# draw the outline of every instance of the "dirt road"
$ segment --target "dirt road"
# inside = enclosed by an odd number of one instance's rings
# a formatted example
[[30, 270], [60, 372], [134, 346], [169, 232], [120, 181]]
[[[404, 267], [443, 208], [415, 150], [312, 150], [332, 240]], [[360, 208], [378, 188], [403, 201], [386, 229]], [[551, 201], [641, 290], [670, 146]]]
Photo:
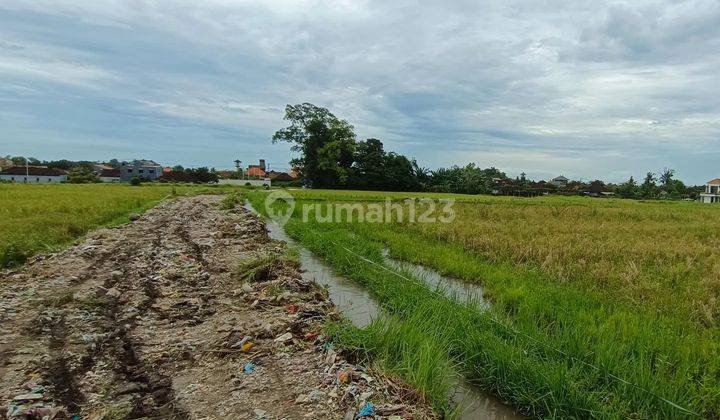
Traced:
[[0, 418], [70, 418], [76, 415], [83, 419], [154, 418], [353, 418], [364, 408], [379, 416], [432, 417], [432, 412], [412, 398], [417, 396], [400, 382], [345, 362], [322, 336], [322, 326], [326, 316], [337, 316], [323, 289], [301, 279], [298, 265], [284, 257], [285, 244], [268, 239], [264, 223], [240, 207], [227, 211], [218, 209], [219, 196], [198, 196], [167, 201], [122, 228], [97, 230], [81, 243], [60, 252], [38, 258], [17, 270], [0, 273]]

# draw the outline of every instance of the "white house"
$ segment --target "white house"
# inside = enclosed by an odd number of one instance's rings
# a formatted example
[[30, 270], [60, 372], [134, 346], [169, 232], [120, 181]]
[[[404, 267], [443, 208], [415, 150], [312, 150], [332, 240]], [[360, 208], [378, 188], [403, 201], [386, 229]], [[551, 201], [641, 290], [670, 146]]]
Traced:
[[700, 203], [720, 203], [720, 178], [716, 178], [706, 183], [706, 187], [705, 192], [700, 194]]
[[44, 184], [51, 183], [58, 183], [67, 181], [67, 173], [61, 170], [44, 167], [32, 166], [28, 167], [22, 166], [14, 166], [0, 172], [0, 180], [10, 181], [16, 183], [40, 183]]

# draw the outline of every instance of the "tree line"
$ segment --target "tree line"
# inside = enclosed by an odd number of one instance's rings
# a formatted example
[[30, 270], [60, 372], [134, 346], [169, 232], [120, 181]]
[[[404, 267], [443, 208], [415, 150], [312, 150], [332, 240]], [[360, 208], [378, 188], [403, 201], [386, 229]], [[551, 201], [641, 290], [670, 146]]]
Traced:
[[[544, 182], [534, 182], [525, 178], [524, 174], [514, 179], [508, 178], [505, 173], [495, 168], [479, 168], [474, 164], [429, 170], [418, 165], [417, 161], [400, 154], [386, 151], [380, 139], [358, 140], [353, 126], [347, 121], [337, 117], [327, 109], [308, 103], [286, 105], [284, 118], [289, 122], [288, 126], [277, 131], [272, 138], [273, 142], [287, 142], [292, 144], [291, 150], [300, 155], [289, 163], [299, 172], [306, 185], [315, 188], [331, 188], [407, 191], [425, 191], [472, 194], [483, 194], [509, 192], [558, 191], [557, 186]], [[664, 169], [657, 174], [649, 172], [639, 185], [632, 177], [626, 182], [619, 185], [607, 184], [598, 180], [587, 183], [572, 181], [563, 192], [597, 194], [605, 192], [614, 193], [623, 198], [692, 197], [701, 191], [701, 186], [687, 187], [675, 177], [675, 170]]]
[[295, 105], [288, 105], [285, 110], [285, 119], [290, 122], [288, 126], [277, 131], [273, 137], [273, 142], [287, 142], [292, 144], [292, 150], [300, 154], [290, 163], [300, 174], [308, 186], [315, 188], [337, 188], [400, 191], [421, 191], [458, 192], [472, 194], [491, 192], [493, 179], [506, 175], [495, 168], [481, 169], [472, 164], [462, 167], [455, 166], [432, 171], [419, 166], [417, 161], [400, 154], [386, 151], [380, 139], [358, 140], [353, 126], [345, 120], [338, 118], [327, 109], [308, 103]]

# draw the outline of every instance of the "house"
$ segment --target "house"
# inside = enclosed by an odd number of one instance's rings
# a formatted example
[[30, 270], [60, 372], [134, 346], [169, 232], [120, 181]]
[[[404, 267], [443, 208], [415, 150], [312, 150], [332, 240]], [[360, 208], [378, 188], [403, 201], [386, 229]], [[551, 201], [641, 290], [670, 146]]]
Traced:
[[62, 170], [49, 168], [44, 166], [14, 166], [1, 171], [0, 172], [0, 180], [10, 181], [16, 183], [35, 183], [42, 184], [66, 182], [68, 178], [66, 172]]
[[244, 174], [247, 177], [254, 177], [265, 178], [267, 175], [267, 170], [266, 163], [265, 159], [259, 159], [259, 165], [248, 165], [248, 167]]
[[7, 158], [1, 157], [0, 158], [0, 171], [4, 169], [11, 168], [9, 167], [15, 166], [12, 160]]
[[121, 170], [112, 168], [110, 169], [104, 169], [97, 175], [101, 182], [106, 183], [111, 183], [120, 182], [121, 176], [120, 178]]
[[566, 187], [568, 183], [569, 179], [561, 175], [560, 176], [553, 178], [549, 183], [560, 189]]
[[602, 197], [614, 195], [601, 180], [594, 180], [589, 184], [587, 189], [582, 194], [593, 197]]
[[287, 182], [296, 181], [297, 177], [292, 176], [290, 173], [273, 171], [268, 171], [267, 175], [272, 181], [277, 182]]
[[135, 160], [131, 162], [122, 162], [120, 170], [120, 181], [126, 182], [135, 177], [142, 178], [149, 180], [155, 180], [163, 174], [164, 168], [157, 163], [151, 160]]
[[256, 177], [263, 178], [267, 175], [266, 174], [265, 170], [259, 167], [260, 166], [250, 165], [246, 172], [246, 176], [249, 177]]
[[699, 199], [701, 203], [720, 203], [720, 178], [716, 178], [706, 183], [705, 192], [700, 194]]

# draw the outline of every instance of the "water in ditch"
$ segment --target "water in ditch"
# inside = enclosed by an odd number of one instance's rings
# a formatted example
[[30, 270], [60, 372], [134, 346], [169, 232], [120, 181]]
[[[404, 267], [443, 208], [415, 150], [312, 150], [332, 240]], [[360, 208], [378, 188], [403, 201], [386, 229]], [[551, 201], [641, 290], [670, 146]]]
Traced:
[[[271, 220], [265, 219], [269, 236], [273, 239], [284, 241], [290, 246], [298, 250], [303, 278], [326, 286], [331, 300], [354, 325], [360, 328], [365, 327], [380, 314], [380, 306], [365, 289], [354, 282], [337, 274], [319, 258], [287, 235], [281, 226]], [[523, 419], [514, 410], [495, 397], [486, 393], [460, 376], [454, 383], [449, 398], [453, 405], [462, 407], [458, 418], [462, 420], [481, 419], [493, 419], [500, 420]], [[435, 271], [423, 266], [392, 259], [385, 253], [385, 262], [388, 267], [410, 274], [425, 281], [428, 286], [445, 292], [458, 299], [476, 302], [481, 306], [488, 305], [482, 298], [482, 290], [477, 286], [467, 285], [463, 286], [461, 281], [445, 277]], [[259, 214], [248, 201], [244, 207], [253, 213]]]
[[[272, 220], [266, 218], [266, 224], [269, 236], [274, 239], [286, 242], [290, 246], [298, 250], [303, 279], [316, 282], [327, 287], [331, 300], [354, 325], [360, 328], [367, 326], [380, 312], [380, 308], [376, 301], [371, 297], [367, 290], [350, 280], [338, 275], [319, 258], [305, 248], [301, 246], [284, 232], [283, 228]], [[246, 201], [245, 208], [256, 214], [258, 212]]]
[[483, 299], [483, 291], [481, 286], [465, 282], [459, 279], [446, 276], [431, 268], [401, 260], [396, 259], [391, 257], [388, 250], [384, 249], [382, 252], [385, 265], [400, 273], [408, 274], [416, 279], [422, 280], [428, 288], [442, 294], [463, 304], [469, 304], [480, 309], [487, 309], [490, 303]]

